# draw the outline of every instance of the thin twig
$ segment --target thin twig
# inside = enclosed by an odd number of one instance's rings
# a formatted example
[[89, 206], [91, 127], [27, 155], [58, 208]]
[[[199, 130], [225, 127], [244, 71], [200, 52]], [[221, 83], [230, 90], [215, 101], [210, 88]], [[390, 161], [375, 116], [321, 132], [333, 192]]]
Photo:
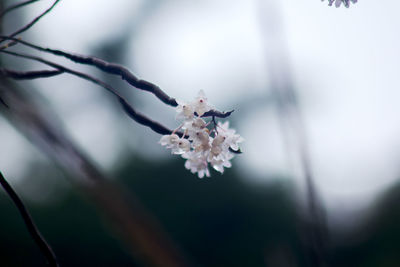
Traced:
[[38, 246], [48, 261], [50, 266], [59, 266], [55, 255], [48, 243], [45, 240], [34, 223], [32, 218], [21, 200], [6, 180], [0, 171], [0, 182], [3, 188], [7, 193], [18, 209], [30, 234], [32, 238]]
[[[16, 45], [19, 43], [15, 41], [11, 41], [7, 43], [1, 46], [0, 45], [0, 50], [6, 49]], [[1, 38], [0, 40], [1, 42]]]
[[4, 10], [4, 11], [0, 13], [0, 17], [3, 17], [6, 13], [11, 12], [11, 11], [16, 9], [33, 3], [38, 1], [40, 0], [28, 0], [30, 1], [26, 1], [18, 3], [17, 3], [8, 7], [5, 9]]
[[[70, 53], [56, 49], [46, 48], [18, 39], [10, 37], [4, 36], [0, 36], [2, 38], [14, 41], [20, 43], [29, 47], [37, 50], [55, 55], [64, 57], [76, 63], [84, 64], [93, 66], [107, 73], [120, 76], [122, 79], [127, 81], [131, 85], [139, 89], [153, 93], [154, 95], [164, 103], [175, 107], [178, 105], [175, 99], [169, 96], [156, 85], [152, 83], [138, 78], [125, 67], [121, 65], [115, 63], [111, 63], [99, 58], [88, 56]], [[231, 115], [232, 111], [225, 112], [221, 112], [216, 110], [211, 110], [207, 112], [201, 117], [211, 117], [213, 116], [221, 118], [225, 118]]]
[[[157, 122], [152, 120], [143, 114], [136, 111], [132, 106], [127, 103], [125, 99], [119, 97], [119, 101], [122, 106], [124, 110], [132, 119], [141, 124], [150, 128], [155, 132], [164, 135], [171, 134], [172, 130], [169, 129], [163, 125]], [[183, 135], [180, 131], [175, 133], [181, 137], [183, 136]]]
[[[37, 61], [57, 69], [60, 71], [74, 75], [81, 78], [92, 82], [102, 87], [111, 93], [116, 97], [126, 113], [134, 120], [139, 123], [150, 128], [154, 131], [160, 134], [171, 134], [173, 130], [171, 130], [159, 123], [154, 121], [142, 114], [138, 112], [127, 102], [125, 98], [118, 93], [113, 87], [102, 81], [85, 73], [79, 72], [49, 61], [41, 58], [25, 54], [8, 51], [4, 50], [0, 50], [1, 53], [9, 54], [12, 55]], [[14, 77], [8, 76], [12, 79]]]
[[8, 104], [0, 97], [0, 103], [1, 103], [7, 108], [9, 108]]
[[[16, 31], [8, 36], [9, 37], [13, 37], [23, 32], [24, 32], [30, 28], [44, 16], [52, 10], [60, 0], [55, 0], [53, 4], [47, 9], [38, 16], [36, 17], [29, 23]], [[4, 39], [0, 39], [0, 43], [1, 42], [7, 39], [2, 38]]]
[[30, 71], [24, 72], [12, 70], [4, 68], [0, 68], [0, 74], [4, 75], [17, 80], [32, 79], [43, 78], [52, 77], [63, 73], [63, 71], [61, 70], [50, 70]]
[[55, 55], [64, 57], [76, 63], [94, 66], [99, 69], [110, 74], [116, 75], [120, 76], [123, 80], [125, 80], [131, 85], [139, 89], [153, 93], [159, 99], [166, 104], [173, 106], [177, 106], [178, 105], [175, 99], [169, 96], [157, 86], [147, 81], [139, 79], [133, 74], [125, 67], [115, 63], [110, 63], [99, 58], [76, 54], [74, 54], [55, 49], [45, 48], [21, 40], [6, 36], [0, 36], [0, 38], [7, 39], [20, 43], [40, 51], [49, 53]]
[[234, 111], [234, 110], [229, 111], [225, 112], [221, 112], [216, 110], [211, 110], [206, 112], [200, 117], [211, 117], [226, 118], [230, 116]]

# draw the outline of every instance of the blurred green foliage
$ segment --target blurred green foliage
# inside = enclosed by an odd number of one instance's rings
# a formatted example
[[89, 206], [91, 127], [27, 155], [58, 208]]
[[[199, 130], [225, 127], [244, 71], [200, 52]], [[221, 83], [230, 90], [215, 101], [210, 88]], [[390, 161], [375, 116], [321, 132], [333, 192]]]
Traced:
[[[338, 240], [331, 252], [331, 258], [334, 266], [339, 266], [386, 267], [400, 267], [400, 183], [391, 188], [380, 197], [370, 209], [366, 218], [359, 226], [349, 233]], [[351, 220], [356, 218], [348, 218]]]
[[[157, 218], [180, 247], [193, 261], [205, 266], [263, 266], [268, 256], [275, 257], [277, 253], [283, 253], [295, 262], [304, 262], [296, 226], [297, 217], [291, 197], [291, 191], [286, 182], [278, 182], [268, 185], [254, 187], [242, 182], [235, 170], [229, 170], [222, 176], [216, 173], [210, 179], [199, 179], [183, 168], [183, 161], [150, 162], [136, 157], [132, 157], [114, 173], [120, 183], [136, 194], [143, 203]], [[51, 245], [63, 266], [133, 266], [134, 262], [127, 253], [96, 211], [83, 197], [71, 191], [57, 204], [41, 205], [27, 204], [39, 228]], [[3, 266], [42, 266], [43, 258], [31, 240], [15, 208], [9, 199], [2, 195], [0, 201], [2, 216], [0, 231], [0, 249]], [[35, 180], [35, 174], [28, 179]], [[46, 174], [51, 177], [51, 172]]]
[[[301, 223], [293, 197], [293, 189], [287, 179], [277, 179], [273, 182], [263, 185], [252, 185], [244, 182], [245, 177], [239, 177], [239, 173], [234, 169], [228, 169], [223, 176], [216, 173], [209, 179], [199, 179], [183, 168], [183, 160], [151, 162], [135, 156], [127, 158], [115, 171], [118, 182], [137, 195], [146, 207], [150, 210], [189, 258], [201, 266], [307, 266]], [[43, 205], [27, 203], [30, 210], [39, 228], [53, 248], [63, 266], [137, 266], [135, 262], [108, 226], [107, 222], [102, 221], [100, 213], [82, 196], [68, 188], [68, 192], [60, 201]], [[399, 188], [393, 190], [375, 207], [380, 213], [374, 213], [364, 227], [335, 243], [329, 252], [328, 264], [332, 266], [399, 266], [400, 261], [399, 250], [400, 231], [399, 223], [400, 208], [392, 203], [398, 203]], [[2, 213], [0, 224], [0, 256], [2, 260], [2, 266], [44, 266], [44, 259], [28, 234], [16, 209], [8, 198], [2, 193], [0, 200], [0, 209]], [[31, 180], [36, 180], [33, 169]], [[50, 170], [47, 178], [52, 179]], [[46, 175], [42, 170], [39, 175]]]

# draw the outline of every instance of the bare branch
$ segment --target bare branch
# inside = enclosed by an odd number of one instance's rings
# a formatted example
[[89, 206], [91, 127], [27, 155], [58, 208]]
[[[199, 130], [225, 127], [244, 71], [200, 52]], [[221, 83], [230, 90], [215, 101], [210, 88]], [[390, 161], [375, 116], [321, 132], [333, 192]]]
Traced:
[[229, 151], [235, 154], [242, 154], [243, 153], [240, 148], [237, 150], [235, 150], [230, 147], [229, 146]]
[[0, 97], [0, 103], [2, 103], [6, 108], [10, 108], [9, 107], [5, 101]]
[[[149, 127], [154, 131], [160, 134], [169, 134], [173, 131], [159, 123], [154, 121], [142, 114], [138, 112], [127, 102], [125, 98], [120, 95], [113, 87], [102, 81], [85, 73], [79, 72], [49, 61], [41, 58], [25, 54], [8, 51], [0, 50], [1, 53], [12, 55], [37, 61], [57, 69], [62, 72], [68, 73], [92, 82], [102, 87], [114, 95], [122, 106], [124, 110], [129, 116], [131, 118], [140, 124]], [[9, 75], [5, 75], [11, 78], [14, 78]]]
[[24, 72], [12, 70], [4, 68], [0, 68], [0, 74], [2, 74], [11, 78], [18, 80], [31, 79], [44, 78], [51, 77], [64, 73], [64, 71], [58, 70], [48, 70], [32, 71]]
[[[10, 37], [4, 36], [0, 36], [2, 38], [14, 41], [20, 43], [29, 47], [37, 50], [55, 55], [64, 57], [76, 63], [84, 64], [93, 66], [107, 73], [120, 76], [122, 79], [127, 81], [131, 85], [139, 89], [153, 93], [156, 97], [166, 104], [176, 107], [178, 105], [175, 99], [169, 96], [156, 85], [144, 80], [139, 79], [133, 74], [125, 67], [121, 65], [114, 63], [110, 63], [106, 61], [99, 58], [88, 56], [70, 53], [56, 49], [46, 48], [18, 39]], [[207, 112], [201, 117], [211, 117], [213, 116], [221, 118], [225, 118], [229, 116], [233, 111], [226, 112], [222, 112], [215, 110], [211, 110]]]
[[[55, 0], [53, 4], [46, 10], [45, 11], [35, 18], [29, 23], [13, 33], [9, 35], [9, 37], [13, 37], [23, 32], [24, 32], [29, 29], [44, 16], [52, 10], [60, 0]], [[5, 40], [3, 37], [0, 41], [1, 42]]]
[[234, 111], [235, 110], [233, 110], [226, 112], [222, 112], [215, 110], [211, 110], [206, 112], [200, 117], [214, 117], [225, 118], [230, 116]]
[[0, 17], [2, 17], [7, 13], [12, 11], [16, 9], [33, 3], [38, 1], [40, 0], [28, 0], [30, 1], [26, 1], [18, 3], [17, 3], [8, 7], [5, 9], [4, 10], [4, 11], [0, 13]]
[[114, 63], [110, 63], [99, 58], [76, 54], [74, 54], [55, 49], [46, 48], [36, 45], [14, 38], [6, 36], [0, 36], [0, 38], [4, 39], [8, 39], [25, 45], [40, 51], [49, 53], [55, 55], [64, 57], [76, 63], [84, 64], [93, 66], [107, 73], [120, 76], [124, 80], [125, 80], [131, 85], [139, 89], [153, 93], [159, 99], [166, 104], [173, 106], [177, 106], [178, 105], [175, 99], [169, 96], [157, 86], [147, 81], [139, 79], [133, 74], [125, 67], [121, 65]]
[[[147, 126], [157, 133], [164, 135], [173, 133], [172, 132], [172, 131], [163, 125], [157, 122], [150, 119], [149, 118], [133, 109], [132, 106], [127, 103], [125, 99], [121, 98], [120, 97], [119, 101], [122, 106], [124, 110], [132, 119], [141, 124], [145, 126]], [[176, 133], [181, 136], [184, 134], [180, 133]]]
[[0, 183], [3, 188], [7, 193], [18, 209], [31, 236], [46, 258], [50, 266], [59, 266], [55, 255], [51, 248], [40, 233], [28, 211], [21, 200], [17, 194], [6, 180], [0, 171]]
[[[0, 45], [0, 50], [6, 49], [10, 47], [14, 46], [19, 43], [15, 41], [11, 41], [7, 43], [1, 46]], [[2, 40], [3, 39], [0, 39], [0, 43]]]

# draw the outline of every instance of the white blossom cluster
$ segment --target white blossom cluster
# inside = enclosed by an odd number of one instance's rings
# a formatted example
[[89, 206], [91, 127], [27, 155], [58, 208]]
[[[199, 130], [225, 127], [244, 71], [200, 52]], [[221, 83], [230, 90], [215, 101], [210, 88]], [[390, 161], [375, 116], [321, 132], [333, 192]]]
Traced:
[[[350, 2], [355, 3], [357, 3], [357, 0], [328, 0], [329, 4], [329, 6], [332, 6], [334, 2], [336, 7], [340, 7], [342, 3], [348, 8], [350, 6]], [[325, 0], [321, 0], [323, 1]]]
[[[210, 173], [208, 167], [209, 163], [217, 172], [224, 173], [224, 167], [228, 168], [232, 166], [230, 161], [234, 156], [233, 151], [240, 151], [239, 144], [245, 140], [240, 135], [236, 134], [235, 130], [229, 128], [229, 122], [222, 123], [220, 122], [216, 123], [215, 119], [206, 122], [202, 116], [213, 108], [208, 104], [207, 99], [202, 89], [195, 100], [187, 103], [178, 101], [177, 114], [177, 119], [181, 120], [182, 124], [169, 135], [163, 135], [159, 143], [169, 149], [171, 149], [171, 153], [179, 155], [186, 159], [185, 168], [189, 170], [193, 173], [197, 173], [199, 178], [203, 178], [205, 176], [209, 177]], [[184, 130], [182, 138], [175, 133], [180, 129]]]

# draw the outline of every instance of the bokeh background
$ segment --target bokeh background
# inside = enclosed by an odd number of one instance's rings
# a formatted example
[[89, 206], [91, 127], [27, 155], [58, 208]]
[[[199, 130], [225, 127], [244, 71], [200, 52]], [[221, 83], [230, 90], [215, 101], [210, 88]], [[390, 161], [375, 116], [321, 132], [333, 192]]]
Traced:
[[[398, 2], [360, 1], [348, 9], [330, 7], [322, 1], [258, 0], [245, 1], [123, 0], [60, 1], [57, 7], [23, 36], [34, 43], [73, 52], [92, 55], [125, 65], [139, 77], [157, 84], [168, 94], [181, 100], [192, 100], [201, 88], [205, 91], [210, 102], [220, 110], [236, 109], [228, 121], [246, 139], [241, 149], [245, 152], [233, 159], [233, 167], [221, 175], [213, 170], [211, 178], [199, 179], [184, 168], [182, 159], [172, 155], [157, 143], [161, 136], [129, 119], [110, 95], [99, 87], [67, 74], [49, 79], [19, 82], [20, 87], [29, 87], [29, 95], [43, 105], [62, 126], [63, 130], [102, 171], [137, 197], [154, 216], [188, 257], [201, 266], [312, 266], [308, 257], [309, 248], [303, 223], [307, 218], [307, 192], [296, 140], [298, 132], [282, 118], [302, 117], [315, 185], [327, 228], [325, 235], [325, 263], [329, 266], [400, 266], [400, 226], [399, 187], [400, 137], [399, 74], [400, 50]], [[140, 266], [92, 204], [71, 184], [70, 173], [30, 142], [3, 112], [0, 121], [0, 169], [27, 204], [38, 226], [51, 245], [64, 266]], [[44, 260], [29, 236], [12, 202], [1, 192], [0, 253], [3, 266], [43, 266]], [[140, 111], [172, 128], [177, 126], [174, 109], [161, 103], [151, 95], [128, 86], [120, 80], [91, 68], [74, 64], [58, 58], [42, 55], [73, 68], [87, 72], [113, 84]], [[3, 32], [10, 33], [31, 20], [53, 2], [44, 0], [4, 16]], [[43, 69], [40, 64], [3, 55], [0, 64], [20, 70]], [[287, 88], [296, 92], [295, 103], [279, 101], [276, 91]], [[3, 1], [4, 7], [16, 1]], [[38, 52], [14, 47], [34, 54]], [[294, 104], [300, 109], [289, 109]]]

